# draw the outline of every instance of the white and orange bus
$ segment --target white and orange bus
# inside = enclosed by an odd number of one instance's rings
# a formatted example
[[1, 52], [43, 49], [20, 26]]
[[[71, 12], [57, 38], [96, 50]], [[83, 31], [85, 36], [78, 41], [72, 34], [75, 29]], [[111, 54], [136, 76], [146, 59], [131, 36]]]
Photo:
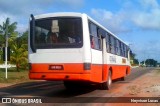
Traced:
[[30, 79], [41, 80], [50, 80], [57, 81], [61, 80], [67, 88], [74, 86], [72, 82], [83, 82], [98, 83], [104, 89], [109, 89], [113, 80], [119, 78], [124, 79], [130, 72], [130, 65], [129, 46], [108, 30], [97, 22], [84, 13], [70, 13], [67, 12], [63, 13], [56, 13], [44, 14], [35, 16], [31, 15], [30, 21], [29, 48], [29, 67], [30, 65], [29, 75]]

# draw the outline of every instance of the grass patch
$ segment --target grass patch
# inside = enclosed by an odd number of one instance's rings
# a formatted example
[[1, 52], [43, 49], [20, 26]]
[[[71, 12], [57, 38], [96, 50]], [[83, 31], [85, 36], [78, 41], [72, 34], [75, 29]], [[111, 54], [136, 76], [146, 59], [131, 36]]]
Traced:
[[9, 68], [8, 71], [7, 75], [8, 73], [8, 77], [6, 80], [5, 75], [5, 69], [0, 69], [0, 83], [16, 83], [30, 81], [30, 79], [28, 77], [28, 70], [24, 70], [20, 69], [19, 71], [21, 72], [17, 72], [16, 69], [17, 68]]

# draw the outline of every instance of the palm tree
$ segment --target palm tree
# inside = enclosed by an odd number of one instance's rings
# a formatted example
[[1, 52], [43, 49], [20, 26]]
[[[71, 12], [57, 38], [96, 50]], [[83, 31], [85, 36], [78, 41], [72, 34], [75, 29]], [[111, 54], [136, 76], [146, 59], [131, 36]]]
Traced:
[[11, 54], [11, 61], [10, 62], [14, 64], [16, 64], [17, 71], [19, 71], [19, 68], [24, 67], [22, 68], [26, 68], [28, 66], [26, 65], [28, 61], [27, 56], [28, 56], [27, 45], [28, 44], [23, 44], [19, 45], [18, 43], [14, 43], [13, 45], [12, 43], [11, 49], [12, 53]]
[[23, 68], [26, 69], [28, 65], [28, 57], [27, 59], [28, 55], [28, 47], [27, 49], [28, 45], [27, 46], [28, 42], [27, 43], [28, 36], [28, 31], [25, 32], [21, 35], [23, 36], [18, 37], [15, 39], [13, 35], [12, 39], [9, 39], [11, 50], [12, 51], [11, 54], [11, 60], [10, 62], [14, 64], [16, 64], [17, 71], [19, 71], [19, 68]]
[[12, 36], [13, 35], [15, 35], [16, 31], [15, 31], [17, 27], [17, 22], [10, 23], [10, 18], [7, 18], [5, 22], [4, 21], [2, 25], [0, 25], [0, 45], [1, 47], [4, 46], [6, 36], [9, 34]]
[[10, 36], [17, 35], [15, 34], [16, 32], [15, 31], [17, 27], [17, 22], [10, 23], [10, 19], [8, 17], [5, 22], [4, 21], [2, 25], [0, 25], [0, 56], [2, 56], [2, 47], [6, 46], [5, 45], [5, 39], [8, 34], [12, 35]]
[[[2, 25], [0, 25], [0, 38], [2, 38], [0, 42], [0, 44], [2, 44], [1, 48], [3, 45], [4, 47], [5, 41], [5, 39], [8, 34], [10, 34], [9, 40], [7, 41], [9, 41], [9, 45], [11, 49], [11, 54], [10, 63], [15, 64], [16, 64], [17, 71], [19, 71], [19, 68], [24, 67], [22, 68], [26, 68], [27, 66], [27, 61], [28, 63], [27, 56], [28, 54], [27, 49], [27, 45], [26, 41], [24, 44], [24, 42], [20, 42], [21, 39], [17, 37], [18, 33], [18, 32], [15, 31], [17, 27], [17, 22], [11, 23], [10, 25], [10, 20], [8, 17], [5, 22], [4, 21]], [[27, 32], [24, 34], [22, 35], [26, 35], [29, 33]]]

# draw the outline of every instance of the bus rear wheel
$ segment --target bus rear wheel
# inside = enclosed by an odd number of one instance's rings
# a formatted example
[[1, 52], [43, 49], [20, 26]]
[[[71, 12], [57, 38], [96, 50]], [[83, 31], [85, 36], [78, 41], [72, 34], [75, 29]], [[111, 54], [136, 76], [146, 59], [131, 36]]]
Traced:
[[105, 82], [101, 83], [101, 89], [105, 90], [109, 90], [111, 88], [112, 80], [112, 76], [111, 71], [109, 71], [108, 76], [108, 80]]
[[121, 81], [125, 81], [125, 77], [126, 76], [120, 78]]

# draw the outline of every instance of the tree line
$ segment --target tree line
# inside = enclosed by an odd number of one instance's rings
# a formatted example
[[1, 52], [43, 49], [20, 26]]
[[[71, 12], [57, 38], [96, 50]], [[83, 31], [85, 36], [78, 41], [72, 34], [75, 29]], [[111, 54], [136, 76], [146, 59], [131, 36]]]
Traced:
[[141, 64], [145, 64], [145, 66], [150, 67], [155, 67], [159, 64], [156, 60], [152, 59], [146, 59], [146, 60], [141, 62]]
[[27, 51], [28, 45], [28, 31], [26, 31], [21, 34], [17, 31], [16, 32], [17, 26], [17, 22], [13, 22], [13, 23], [10, 22], [10, 18], [7, 18], [2, 24], [1, 26], [0, 24], [0, 63], [2, 64], [4, 63], [3, 58], [2, 60], [4, 54], [3, 53], [3, 48], [5, 47], [6, 37], [7, 36], [9, 35], [8, 40], [8, 45], [10, 48], [9, 53], [10, 51], [10, 61], [7, 63], [11, 64], [15, 64], [16, 66], [17, 71], [19, 71], [20, 68], [27, 69], [28, 67], [28, 49]]
[[138, 58], [137, 60], [136, 58], [136, 54], [132, 52], [130, 53], [131, 65], [135, 66], [133, 65], [139, 65], [151, 67], [155, 67], [160, 64], [160, 63], [157, 62], [159, 61], [152, 59], [147, 59], [143, 61], [139, 62]]

